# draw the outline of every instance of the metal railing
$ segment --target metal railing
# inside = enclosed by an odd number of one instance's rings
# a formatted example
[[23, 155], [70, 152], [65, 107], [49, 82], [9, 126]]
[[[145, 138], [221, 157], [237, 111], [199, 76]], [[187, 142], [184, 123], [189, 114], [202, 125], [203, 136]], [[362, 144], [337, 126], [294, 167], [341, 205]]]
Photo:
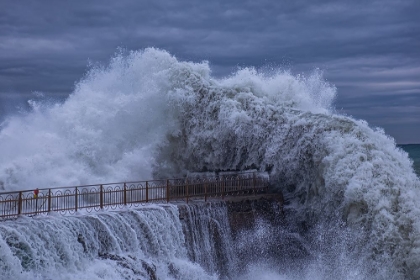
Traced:
[[204, 177], [128, 182], [102, 184], [42, 189], [38, 189], [37, 193], [33, 190], [24, 190], [16, 192], [6, 192], [0, 193], [0, 219], [13, 218], [22, 215], [29, 215], [46, 214], [51, 212], [72, 213], [83, 209], [88, 212], [104, 209], [114, 209], [134, 206], [151, 202], [168, 202], [183, 201], [188, 203], [190, 199], [202, 199], [207, 200], [213, 198], [222, 199], [227, 196], [253, 195], [268, 191], [268, 178], [255, 173], [244, 173], [232, 175], [225, 175], [214, 177]]

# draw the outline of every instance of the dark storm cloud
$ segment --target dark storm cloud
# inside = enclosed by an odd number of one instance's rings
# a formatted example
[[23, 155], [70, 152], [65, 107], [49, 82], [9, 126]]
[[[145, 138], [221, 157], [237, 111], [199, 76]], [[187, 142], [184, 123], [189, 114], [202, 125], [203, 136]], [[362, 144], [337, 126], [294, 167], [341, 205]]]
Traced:
[[[105, 63], [119, 47], [135, 50], [151, 46], [164, 49], [181, 59], [197, 61], [209, 60], [215, 76], [228, 75], [238, 67], [252, 66], [264, 68], [268, 65], [287, 68], [295, 72], [308, 72], [315, 68], [324, 69], [326, 79], [338, 87], [337, 110], [358, 118], [364, 118], [373, 125], [382, 127], [400, 142], [420, 142], [420, 119], [415, 109], [419, 107], [420, 47], [420, 1], [405, 1], [237, 1], [35, 1], [25, 0], [0, 3], [0, 110], [10, 109], [33, 96], [33, 92], [43, 92], [46, 98], [65, 98], [73, 89], [74, 83], [82, 77], [87, 68], [88, 60]], [[402, 123], [410, 124], [405, 133], [395, 132], [392, 127], [397, 119]]]

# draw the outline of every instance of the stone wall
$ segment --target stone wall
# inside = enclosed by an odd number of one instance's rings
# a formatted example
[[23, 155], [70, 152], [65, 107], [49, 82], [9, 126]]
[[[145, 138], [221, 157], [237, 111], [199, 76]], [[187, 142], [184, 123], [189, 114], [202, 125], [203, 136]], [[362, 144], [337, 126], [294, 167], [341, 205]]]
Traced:
[[284, 214], [283, 211], [283, 196], [279, 193], [277, 194], [267, 194], [250, 197], [235, 197], [226, 199], [226, 202], [228, 209], [229, 222], [233, 236], [234, 237], [240, 232], [244, 230], [249, 230], [255, 227], [257, 222], [265, 222], [274, 225], [282, 222]]

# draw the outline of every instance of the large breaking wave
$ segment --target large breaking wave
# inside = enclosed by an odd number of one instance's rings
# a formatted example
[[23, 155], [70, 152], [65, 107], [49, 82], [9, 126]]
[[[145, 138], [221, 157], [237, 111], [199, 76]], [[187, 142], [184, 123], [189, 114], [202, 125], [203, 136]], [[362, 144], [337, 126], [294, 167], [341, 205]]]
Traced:
[[48, 105], [32, 102], [33, 111], [24, 115], [11, 117], [3, 124], [0, 133], [0, 179], [3, 189], [10, 190], [128, 180], [149, 179], [153, 177], [168, 177], [184, 175], [190, 172], [256, 169], [269, 172], [273, 188], [281, 190], [286, 198], [289, 216], [302, 232], [313, 233], [313, 237], [331, 230], [336, 239], [346, 235], [349, 229], [358, 236], [346, 242], [355, 256], [371, 261], [374, 268], [370, 273], [380, 276], [381, 264], [392, 264], [386, 269], [396, 273], [390, 278], [402, 275], [416, 279], [420, 278], [420, 212], [416, 198], [420, 197], [420, 183], [413, 171], [411, 161], [382, 130], [369, 128], [368, 123], [334, 113], [332, 104], [337, 90], [325, 81], [318, 70], [307, 76], [293, 75], [284, 71], [261, 73], [253, 69], [242, 69], [228, 78], [220, 79], [213, 78], [208, 63], [181, 62], [166, 52], [154, 48], [125, 55], [117, 54], [107, 67], [93, 67], [77, 85], [73, 94], [62, 104]]

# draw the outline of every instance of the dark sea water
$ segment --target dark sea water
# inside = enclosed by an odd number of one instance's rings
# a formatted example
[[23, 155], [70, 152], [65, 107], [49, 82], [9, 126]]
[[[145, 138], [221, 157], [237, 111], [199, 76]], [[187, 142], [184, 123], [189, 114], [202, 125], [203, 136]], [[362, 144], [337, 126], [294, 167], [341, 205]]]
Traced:
[[420, 176], [420, 144], [407, 144], [405, 145], [399, 145], [402, 149], [408, 153], [409, 157], [413, 160], [414, 164], [414, 168], [418, 176]]

